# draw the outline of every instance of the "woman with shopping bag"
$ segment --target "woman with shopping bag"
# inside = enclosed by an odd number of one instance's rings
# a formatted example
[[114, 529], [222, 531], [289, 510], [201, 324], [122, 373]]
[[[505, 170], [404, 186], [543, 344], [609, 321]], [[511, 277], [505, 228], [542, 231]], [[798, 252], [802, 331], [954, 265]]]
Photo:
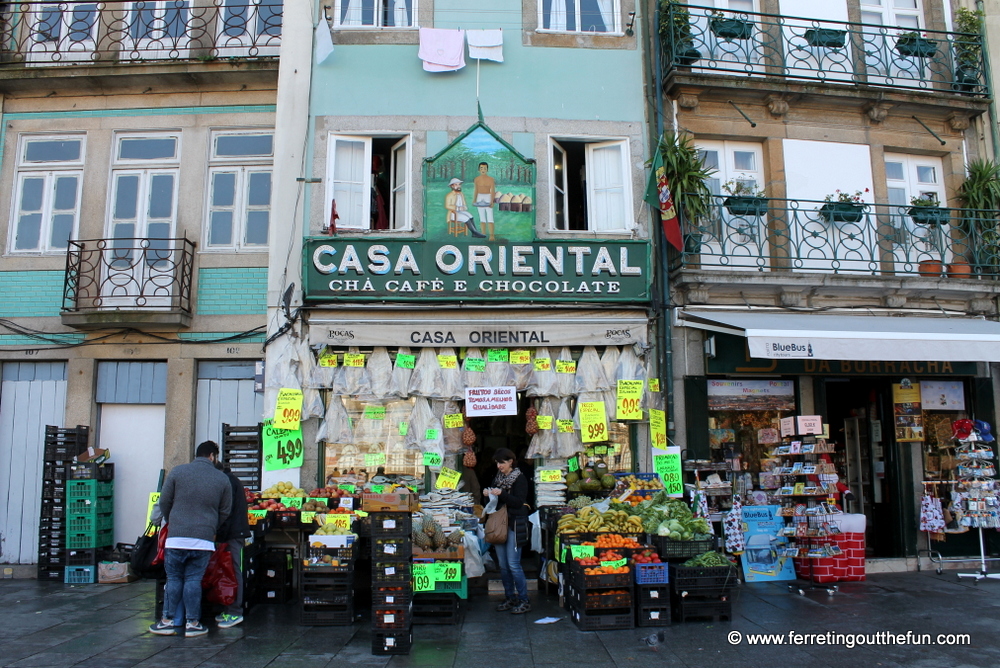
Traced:
[[[528, 480], [515, 465], [515, 454], [508, 449], [500, 447], [493, 455], [498, 471], [491, 487], [483, 491], [488, 502], [496, 507], [496, 511], [487, 516], [486, 540], [494, 545], [505, 593], [505, 601], [496, 607], [498, 611], [509, 611], [515, 614], [524, 614], [532, 609], [527, 594], [527, 583], [521, 564], [521, 558], [529, 537], [528, 516], [528, 507], [525, 502], [528, 495]], [[507, 532], [502, 531], [505, 523]]]

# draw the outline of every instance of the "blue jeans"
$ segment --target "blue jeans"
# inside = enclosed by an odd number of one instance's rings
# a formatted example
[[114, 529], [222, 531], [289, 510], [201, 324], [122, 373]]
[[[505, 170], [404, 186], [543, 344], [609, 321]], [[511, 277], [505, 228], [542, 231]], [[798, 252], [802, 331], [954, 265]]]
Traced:
[[507, 542], [503, 544], [494, 545], [506, 598], [511, 601], [519, 601], [528, 602], [527, 587], [526, 579], [521, 565], [522, 547], [517, 545], [515, 530], [509, 526]]
[[165, 552], [165, 561], [164, 565], [167, 577], [164, 594], [163, 616], [168, 619], [168, 615], [174, 615], [179, 603], [183, 602], [187, 622], [198, 622], [201, 616], [202, 582], [212, 551], [167, 548]]

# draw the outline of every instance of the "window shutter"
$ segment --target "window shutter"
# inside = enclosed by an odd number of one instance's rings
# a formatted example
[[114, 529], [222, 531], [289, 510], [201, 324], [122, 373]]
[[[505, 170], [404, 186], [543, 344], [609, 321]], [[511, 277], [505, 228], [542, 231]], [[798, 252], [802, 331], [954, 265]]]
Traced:
[[[356, 137], [332, 136], [330, 146], [331, 160], [330, 169], [332, 190], [330, 197], [335, 200], [339, 217], [336, 227], [343, 228], [368, 229], [369, 224], [371, 165], [371, 144], [368, 138]], [[330, 202], [327, 202], [327, 219], [329, 219]]]
[[629, 227], [629, 210], [626, 196], [627, 188], [627, 173], [623, 154], [624, 144], [620, 142], [605, 142], [587, 145], [588, 214], [588, 228], [593, 231], [625, 230]]

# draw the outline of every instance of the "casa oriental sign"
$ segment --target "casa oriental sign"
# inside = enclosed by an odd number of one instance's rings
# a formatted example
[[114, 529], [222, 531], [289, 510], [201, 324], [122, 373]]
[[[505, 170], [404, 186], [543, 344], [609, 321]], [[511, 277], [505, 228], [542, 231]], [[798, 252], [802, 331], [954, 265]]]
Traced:
[[451, 243], [433, 241], [340, 240], [324, 237], [306, 239], [304, 246], [305, 301], [312, 303], [343, 301], [397, 301], [420, 302], [492, 301], [644, 302], [649, 300], [649, 245], [646, 241], [497, 243]]

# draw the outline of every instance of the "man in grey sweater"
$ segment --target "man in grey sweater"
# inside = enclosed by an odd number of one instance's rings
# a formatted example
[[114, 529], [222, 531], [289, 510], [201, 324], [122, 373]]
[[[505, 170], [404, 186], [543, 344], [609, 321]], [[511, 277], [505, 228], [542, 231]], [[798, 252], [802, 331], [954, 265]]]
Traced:
[[191, 463], [175, 467], [167, 477], [162, 489], [159, 504], [162, 515], [168, 526], [164, 564], [167, 577], [165, 589], [162, 619], [149, 627], [150, 632], [161, 635], [176, 635], [173, 617], [179, 602], [183, 600], [186, 622], [185, 637], [205, 635], [208, 630], [200, 623], [202, 590], [201, 583], [210, 558], [215, 549], [215, 540], [218, 530], [230, 513], [232, 505], [232, 495], [230, 483], [226, 475], [214, 467], [220, 453], [218, 445], [211, 441], [206, 441], [197, 446], [196, 457]]

